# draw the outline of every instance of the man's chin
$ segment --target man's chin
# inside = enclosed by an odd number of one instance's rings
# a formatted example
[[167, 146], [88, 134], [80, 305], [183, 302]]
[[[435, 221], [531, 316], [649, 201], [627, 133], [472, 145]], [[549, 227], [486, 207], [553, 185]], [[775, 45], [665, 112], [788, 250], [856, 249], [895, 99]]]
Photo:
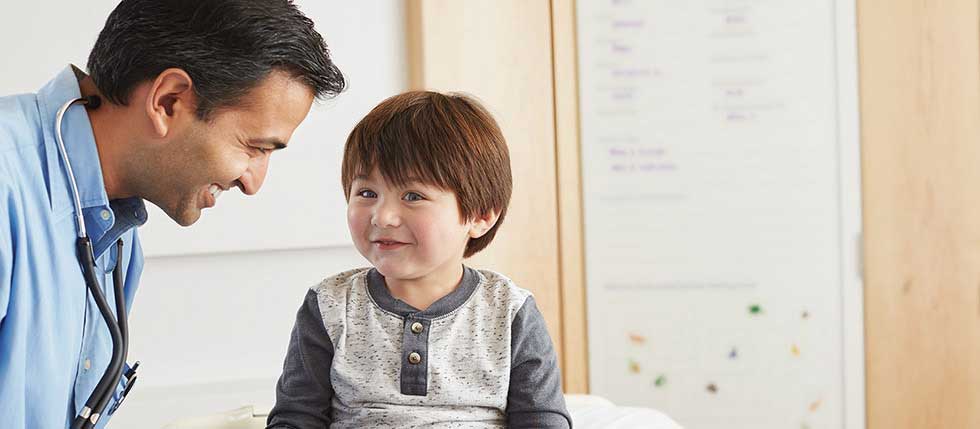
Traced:
[[197, 222], [201, 216], [202, 209], [191, 204], [185, 204], [183, 203], [174, 205], [164, 204], [152, 200], [148, 200], [159, 208], [176, 223], [183, 227], [187, 227]]
[[173, 220], [179, 225], [183, 227], [188, 227], [195, 223], [200, 219], [201, 215], [201, 209], [185, 209], [187, 210], [182, 210], [177, 213], [167, 213], [169, 217]]

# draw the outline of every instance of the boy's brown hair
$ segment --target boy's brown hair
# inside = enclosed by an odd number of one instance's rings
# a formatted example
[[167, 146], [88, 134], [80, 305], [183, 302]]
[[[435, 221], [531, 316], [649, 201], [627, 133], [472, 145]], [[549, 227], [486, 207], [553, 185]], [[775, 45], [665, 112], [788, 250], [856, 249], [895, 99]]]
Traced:
[[466, 95], [455, 93], [444, 94], [428, 91], [412, 91], [388, 98], [377, 106], [354, 127], [346, 142], [341, 172], [345, 196], [349, 202], [352, 181], [358, 174], [368, 174], [376, 168], [385, 180], [397, 186], [403, 186], [413, 179], [454, 192], [458, 202], [461, 222], [494, 212], [500, 213], [496, 224], [480, 238], [469, 239], [463, 257], [468, 257], [485, 248], [492, 240], [504, 219], [512, 190], [512, 180], [508, 150], [499, 126], [487, 110], [476, 100]]

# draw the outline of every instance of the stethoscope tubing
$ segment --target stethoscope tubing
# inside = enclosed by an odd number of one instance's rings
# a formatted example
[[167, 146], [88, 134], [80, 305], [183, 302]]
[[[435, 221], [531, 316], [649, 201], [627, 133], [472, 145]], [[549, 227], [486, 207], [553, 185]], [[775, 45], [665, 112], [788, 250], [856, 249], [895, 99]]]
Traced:
[[68, 109], [75, 103], [80, 102], [89, 103], [88, 99], [84, 98], [79, 98], [66, 102], [58, 111], [56, 117], [55, 135], [62, 161], [66, 170], [73, 198], [73, 202], [75, 207], [75, 214], [77, 237], [87, 237], [87, 233], [82, 212], [80, 198], [74, 173], [68, 157], [62, 134], [62, 126], [63, 118]]
[[55, 133], [59, 151], [68, 177], [74, 203], [77, 236], [76, 245], [77, 257], [81, 266], [86, 285], [94, 300], [108, 328], [112, 342], [112, 355], [109, 365], [82, 409], [72, 423], [71, 429], [86, 429], [94, 427], [112, 396], [113, 390], [121, 378], [128, 348], [128, 329], [120, 265], [122, 261], [122, 240], [117, 241], [117, 265], [113, 271], [114, 294], [116, 309], [116, 317], [114, 317], [100, 286], [96, 273], [97, 269], [93, 247], [85, 227], [78, 188], [62, 136], [62, 121], [67, 110], [76, 103], [97, 106], [98, 101], [90, 98], [76, 98], [65, 103], [56, 114]]

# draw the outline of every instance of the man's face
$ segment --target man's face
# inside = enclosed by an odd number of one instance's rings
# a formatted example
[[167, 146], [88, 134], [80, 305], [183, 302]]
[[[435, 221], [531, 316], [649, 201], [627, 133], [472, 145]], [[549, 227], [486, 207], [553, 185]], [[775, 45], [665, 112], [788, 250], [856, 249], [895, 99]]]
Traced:
[[218, 109], [208, 122], [197, 119], [179, 130], [168, 144], [168, 155], [156, 161], [160, 178], [155, 178], [152, 202], [158, 206], [180, 225], [189, 226], [200, 218], [202, 209], [213, 207], [222, 191], [237, 187], [246, 195], [254, 195], [264, 183], [271, 152], [285, 147], [295, 129], [308, 114], [314, 97], [311, 88], [281, 72], [273, 72], [242, 98], [239, 105]]

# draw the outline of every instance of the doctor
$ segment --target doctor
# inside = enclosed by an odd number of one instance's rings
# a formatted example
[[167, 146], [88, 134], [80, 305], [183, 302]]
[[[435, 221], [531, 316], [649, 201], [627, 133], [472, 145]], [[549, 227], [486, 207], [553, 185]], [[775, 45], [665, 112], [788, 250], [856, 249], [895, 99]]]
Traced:
[[[332, 62], [325, 44], [311, 22], [287, 0], [123, 0], [109, 16], [88, 60], [89, 75], [69, 65], [35, 94], [0, 97], [0, 428], [104, 427], [134, 375], [131, 367], [121, 365], [106, 390], [107, 403], [101, 411], [88, 404], [113, 359], [113, 340], [108, 321], [115, 318], [125, 340], [125, 316], [139, 283], [143, 259], [136, 228], [146, 222], [145, 200], [158, 206], [179, 225], [190, 226], [230, 188], [251, 196], [261, 189], [271, 154], [288, 146], [291, 135], [310, 110], [313, 99], [337, 95], [345, 86], [344, 78]], [[75, 245], [83, 228], [92, 244], [93, 263], [87, 265]], [[91, 271], [111, 317], [106, 319], [82, 274]], [[121, 284], [117, 307], [113, 270]]]

